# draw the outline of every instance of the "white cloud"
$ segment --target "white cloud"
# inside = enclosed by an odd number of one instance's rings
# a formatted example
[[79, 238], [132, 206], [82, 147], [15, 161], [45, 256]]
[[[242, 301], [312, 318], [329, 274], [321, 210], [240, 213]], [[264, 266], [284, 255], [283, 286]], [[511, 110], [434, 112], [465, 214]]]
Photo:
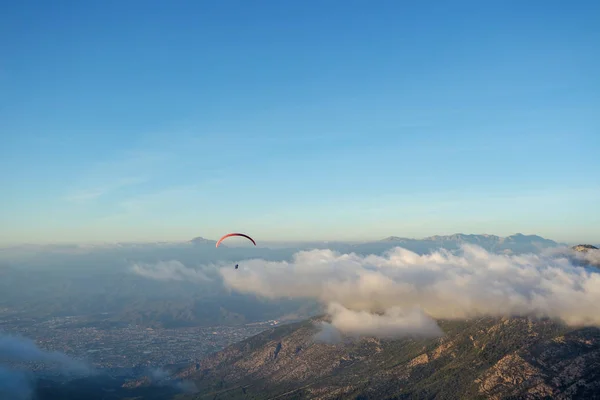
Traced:
[[202, 193], [202, 186], [198, 184], [179, 186], [171, 187], [157, 191], [126, 198], [117, 204], [123, 210], [124, 214], [147, 213], [165, 206], [175, 204], [174, 208], [181, 207], [186, 201], [189, 202], [197, 199], [198, 195]]
[[152, 279], [166, 281], [172, 280], [181, 281], [204, 282], [213, 280], [202, 271], [186, 267], [180, 262], [176, 260], [172, 260], [170, 261], [163, 261], [153, 264], [136, 263], [131, 266], [131, 271], [136, 274]]
[[80, 190], [78, 190], [65, 197], [66, 201], [77, 202], [90, 201], [105, 195], [113, 191], [127, 187], [137, 185], [145, 182], [149, 179], [141, 177], [133, 177], [129, 178], [118, 179], [113, 182], [98, 186]]
[[600, 325], [600, 314], [596, 311], [600, 300], [600, 273], [572, 264], [567, 257], [549, 254], [527, 255], [492, 254], [476, 246], [466, 245], [458, 255], [442, 250], [426, 255], [420, 255], [401, 248], [396, 248], [381, 256], [372, 255], [363, 257], [355, 254], [341, 254], [328, 250], [301, 251], [295, 254], [291, 262], [283, 261], [246, 260], [241, 269], [221, 268], [220, 272], [226, 285], [240, 292], [251, 293], [270, 298], [315, 298], [328, 305], [333, 327], [344, 333], [352, 335], [396, 336], [419, 334], [432, 335], [439, 333], [432, 318], [461, 319], [480, 316], [494, 316], [527, 315], [554, 318], [573, 325]]
[[91, 371], [85, 363], [71, 358], [65, 354], [56, 351], [48, 352], [41, 349], [31, 340], [23, 337], [4, 334], [0, 336], [0, 361], [9, 362], [24, 362], [39, 361], [43, 362], [54, 363], [63, 368], [62, 370], [79, 373], [87, 373]]
[[75, 202], [90, 201], [120, 189], [141, 184], [147, 182], [159, 169], [163, 165], [169, 160], [170, 155], [164, 152], [142, 151], [125, 151], [117, 158], [112, 160], [96, 163], [87, 167], [83, 167], [83, 173], [71, 184], [74, 185], [65, 197], [65, 200]]
[[400, 307], [392, 307], [388, 309], [382, 314], [373, 313], [368, 311], [355, 311], [347, 308], [338, 303], [330, 303], [327, 310], [332, 319], [331, 325], [338, 330], [347, 334], [358, 336], [396, 337], [411, 336], [422, 336], [434, 337], [443, 335], [443, 333], [435, 321], [425, 314], [419, 308], [414, 308], [407, 311]]
[[336, 328], [330, 323], [322, 321], [317, 324], [319, 328], [320, 328], [318, 332], [314, 337], [314, 341], [330, 344], [336, 344], [341, 342], [343, 338], [341, 334], [337, 328]]

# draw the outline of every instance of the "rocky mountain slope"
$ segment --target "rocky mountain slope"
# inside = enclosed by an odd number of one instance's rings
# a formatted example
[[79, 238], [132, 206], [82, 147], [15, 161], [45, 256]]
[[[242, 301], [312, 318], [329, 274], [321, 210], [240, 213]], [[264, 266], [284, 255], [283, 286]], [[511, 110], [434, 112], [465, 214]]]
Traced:
[[194, 395], [183, 395], [182, 399], [390, 399], [426, 398], [447, 399], [507, 399], [524, 398], [587, 399], [600, 398], [600, 329], [592, 328], [574, 329], [552, 321], [527, 318], [479, 318], [466, 321], [438, 321], [446, 336], [433, 339], [384, 340], [365, 338], [334, 344], [315, 342], [315, 334], [319, 331], [317, 319], [275, 328], [232, 346], [177, 374], [177, 378], [194, 381], [199, 391]]
[[571, 248], [575, 251], [583, 252], [587, 252], [591, 250], [599, 250], [598, 247], [592, 246], [594, 245], [584, 244], [581, 244], [574, 246]]

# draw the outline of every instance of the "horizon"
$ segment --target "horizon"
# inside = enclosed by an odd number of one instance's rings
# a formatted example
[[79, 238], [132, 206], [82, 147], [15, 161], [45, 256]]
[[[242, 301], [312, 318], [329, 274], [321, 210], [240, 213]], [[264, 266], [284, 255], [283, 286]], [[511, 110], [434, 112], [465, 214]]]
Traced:
[[[326, 243], [334, 243], [359, 244], [381, 242], [391, 239], [421, 241], [429, 240], [439, 237], [450, 237], [459, 235], [468, 236], [495, 237], [502, 239], [521, 235], [527, 237], [536, 236], [546, 240], [550, 240], [555, 242], [559, 245], [566, 245], [570, 246], [586, 244], [596, 245], [600, 244], [592, 241], [576, 241], [572, 242], [559, 240], [534, 233], [527, 233], [517, 232], [506, 235], [501, 235], [489, 233], [472, 233], [457, 232], [449, 234], [437, 234], [418, 237], [391, 235], [383, 237], [351, 240], [329, 239], [289, 240], [263, 240], [257, 241], [257, 247], [259, 248], [271, 245], [299, 245], [315, 243], [325, 244]], [[85, 242], [81, 241], [77, 242], [66, 241], [42, 242], [27, 242], [0, 244], [0, 249], [5, 249], [24, 246], [80, 246], [123, 245], [182, 244], [187, 244], [196, 239], [202, 239], [211, 242], [215, 242], [219, 239], [202, 236], [196, 236], [196, 237], [184, 239], [165, 240], [131, 241], [101, 241]], [[247, 244], [244, 239], [232, 237], [229, 243], [223, 243], [222, 246], [231, 248], [244, 247], [253, 248], [252, 244]]]
[[467, 0], [451, 4], [359, 3], [284, 3], [267, 0], [259, 3], [137, 3], [9, 3], [0, 17], [0, 43], [4, 58], [0, 70], [0, 184], [5, 193], [0, 211], [0, 246], [27, 243], [143, 242], [189, 240], [196, 236], [217, 237], [228, 231], [248, 232], [263, 241], [364, 241], [387, 237], [389, 232], [403, 232], [402, 236], [424, 237], [455, 232], [531, 232], [563, 243], [600, 243], [600, 187], [597, 183], [600, 110], [599, 52], [592, 51], [600, 41], [599, 2], [517, 2], [485, 3]]

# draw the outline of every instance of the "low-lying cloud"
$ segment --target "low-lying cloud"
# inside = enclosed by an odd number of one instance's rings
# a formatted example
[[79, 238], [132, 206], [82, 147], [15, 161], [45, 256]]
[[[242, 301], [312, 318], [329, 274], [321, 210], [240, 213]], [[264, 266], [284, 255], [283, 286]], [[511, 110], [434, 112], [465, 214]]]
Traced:
[[0, 362], [42, 362], [56, 365], [66, 371], [76, 373], [87, 373], [91, 371], [86, 364], [80, 361], [71, 358], [63, 353], [54, 351], [48, 352], [41, 349], [30, 339], [18, 336], [4, 334], [0, 336]]
[[437, 324], [420, 309], [414, 308], [408, 311], [400, 307], [392, 307], [384, 311], [384, 314], [377, 314], [366, 311], [357, 311], [349, 309], [338, 303], [330, 303], [327, 309], [328, 314], [331, 316], [332, 320], [331, 324], [342, 332], [352, 333], [353, 335], [362, 336], [394, 337], [399, 335], [404, 336], [426, 336], [430, 337], [441, 336], [443, 333]]
[[153, 385], [162, 386], [169, 386], [186, 393], [193, 393], [198, 390], [195, 384], [191, 381], [184, 381], [176, 379], [172, 379], [171, 374], [167, 371], [161, 368], [153, 368], [147, 376]]
[[26, 372], [19, 370], [9, 368], [8, 364], [27, 362], [41, 362], [53, 366], [63, 373], [69, 374], [82, 375], [88, 374], [92, 372], [91, 368], [81, 361], [75, 360], [62, 353], [53, 351], [49, 352], [40, 349], [32, 340], [22, 337], [4, 334], [0, 334], [0, 398], [4, 398], [18, 400], [28, 400], [32, 398], [34, 381], [33, 377]]
[[162, 261], [154, 264], [134, 263], [131, 267], [131, 272], [144, 277], [151, 279], [166, 281], [173, 280], [179, 281], [206, 282], [213, 280], [202, 271], [187, 267], [177, 260], [172, 260], [170, 261]]
[[578, 260], [584, 265], [588, 265], [593, 266], [600, 267], [600, 249], [590, 249], [584, 252], [574, 252], [574, 257]]
[[550, 317], [572, 325], [600, 325], [600, 314], [596, 311], [600, 300], [600, 274], [593, 269], [575, 265], [567, 257], [554, 254], [507, 255], [490, 253], [478, 246], [466, 245], [457, 253], [442, 250], [425, 255], [420, 255], [402, 248], [394, 248], [382, 256], [372, 255], [341, 254], [330, 250], [301, 251], [295, 254], [291, 262], [283, 261], [245, 260], [241, 269], [221, 268], [220, 272], [226, 285], [239, 292], [251, 293], [268, 298], [314, 298], [327, 305], [332, 326], [344, 334], [389, 337], [442, 334], [433, 319], [462, 319], [481, 316], [525, 316]]
[[399, 307], [392, 307], [381, 314], [364, 311], [357, 311], [349, 309], [338, 303], [330, 303], [327, 308], [327, 313], [331, 318], [331, 322], [320, 321], [319, 325], [321, 329], [315, 336], [316, 341], [333, 344], [340, 342], [343, 338], [342, 333], [353, 337], [368, 336], [373, 336], [381, 338], [393, 338], [410, 336], [417, 337], [435, 337], [442, 336], [443, 332], [434, 320], [425, 314], [422, 310], [415, 308], [407, 311]]

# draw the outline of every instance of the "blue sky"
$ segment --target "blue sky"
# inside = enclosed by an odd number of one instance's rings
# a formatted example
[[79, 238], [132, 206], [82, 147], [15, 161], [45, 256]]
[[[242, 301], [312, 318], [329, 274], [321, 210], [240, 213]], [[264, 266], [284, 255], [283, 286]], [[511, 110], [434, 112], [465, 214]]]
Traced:
[[535, 233], [558, 240], [600, 243], [600, 157], [600, 51], [599, 1], [440, 1], [418, 2], [388, 1], [211, 1], [131, 1], [27, 1], [6, 3], [0, 16], [0, 184], [3, 189], [0, 213], [0, 243], [178, 240], [199, 236], [213, 238], [230, 231], [247, 231], [259, 240], [332, 239], [377, 239], [388, 235], [415, 236], [452, 233]]

